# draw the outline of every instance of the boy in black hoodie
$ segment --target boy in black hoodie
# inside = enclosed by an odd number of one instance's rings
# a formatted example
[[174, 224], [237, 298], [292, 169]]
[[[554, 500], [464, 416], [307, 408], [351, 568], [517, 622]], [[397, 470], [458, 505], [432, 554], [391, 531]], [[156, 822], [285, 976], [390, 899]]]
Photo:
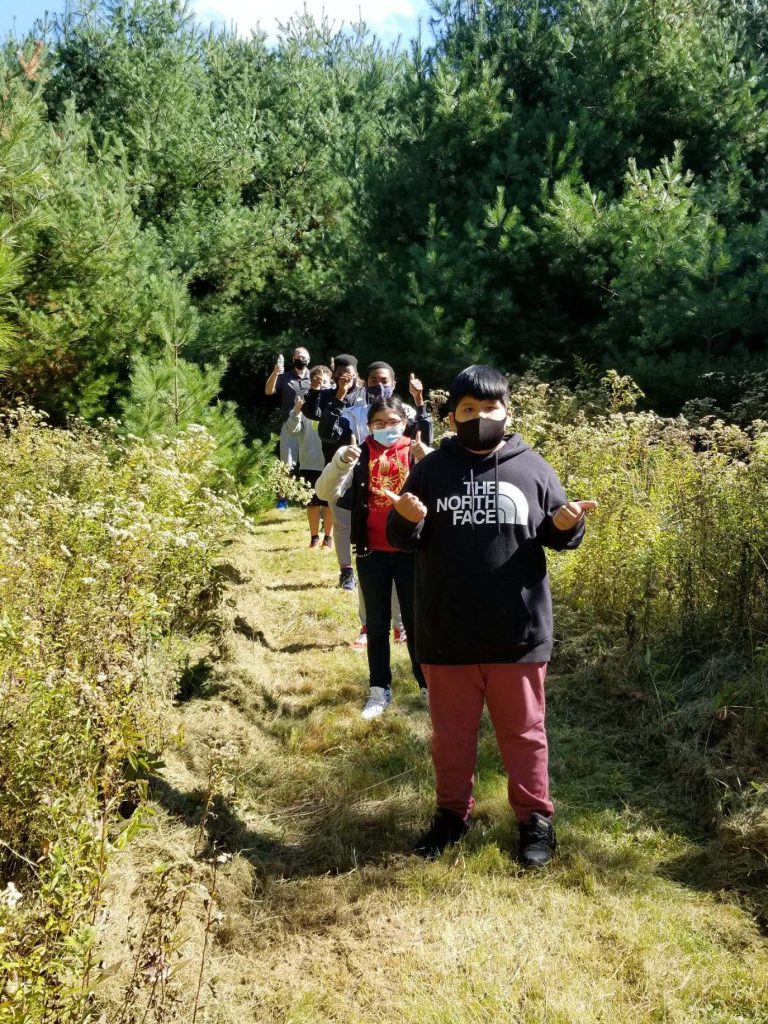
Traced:
[[388, 537], [393, 546], [416, 552], [415, 595], [415, 651], [428, 682], [433, 735], [432, 752], [436, 776], [437, 814], [415, 848], [420, 855], [436, 856], [466, 832], [470, 817], [480, 715], [486, 702], [509, 779], [508, 798], [520, 825], [520, 860], [527, 867], [546, 865], [556, 848], [552, 803], [549, 796], [544, 681], [552, 647], [552, 611], [544, 548], [574, 549], [583, 538], [585, 513], [596, 506], [595, 502], [569, 502], [553, 469], [516, 434], [507, 434], [508, 387], [504, 375], [488, 366], [470, 366], [455, 379], [449, 392], [450, 422], [456, 433], [413, 469], [399, 495], [389, 494], [393, 507], [388, 520]]

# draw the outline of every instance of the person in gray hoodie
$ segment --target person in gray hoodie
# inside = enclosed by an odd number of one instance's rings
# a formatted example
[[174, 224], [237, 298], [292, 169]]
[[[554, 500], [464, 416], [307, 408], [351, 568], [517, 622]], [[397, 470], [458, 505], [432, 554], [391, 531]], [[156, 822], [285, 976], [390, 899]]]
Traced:
[[480, 716], [487, 703], [507, 773], [509, 801], [520, 826], [519, 858], [525, 866], [544, 866], [557, 848], [549, 788], [544, 683], [553, 642], [552, 608], [544, 548], [561, 550], [577, 548], [584, 534], [586, 512], [596, 507], [595, 501], [569, 502], [553, 468], [515, 433], [508, 433], [508, 385], [504, 375], [489, 366], [470, 366], [455, 378], [449, 393], [450, 423], [456, 433], [414, 467], [399, 494], [392, 494], [386, 534], [393, 547], [415, 552], [415, 655], [428, 682], [438, 812], [414, 851], [426, 857], [436, 856], [465, 833], [469, 826]]

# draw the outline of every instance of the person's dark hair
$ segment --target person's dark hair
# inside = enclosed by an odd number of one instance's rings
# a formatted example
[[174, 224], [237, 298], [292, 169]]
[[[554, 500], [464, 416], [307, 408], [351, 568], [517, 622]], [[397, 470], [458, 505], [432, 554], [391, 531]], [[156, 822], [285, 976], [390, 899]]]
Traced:
[[452, 383], [449, 390], [448, 411], [453, 411], [462, 398], [471, 397], [477, 400], [500, 400], [506, 408], [509, 403], [509, 392], [508, 381], [504, 374], [492, 367], [480, 364], [474, 364], [461, 371]]
[[406, 424], [408, 420], [408, 414], [401, 400], [395, 396], [387, 398], [376, 398], [371, 402], [368, 410], [367, 419], [369, 425], [377, 413], [386, 410], [393, 410]]
[[382, 369], [388, 370], [393, 381], [395, 380], [395, 372], [391, 365], [383, 361], [376, 361], [369, 364], [366, 370], [365, 376], [367, 380], [371, 373], [377, 370]]
[[341, 354], [333, 357], [333, 367], [334, 371], [344, 367], [350, 367], [357, 370], [358, 364], [357, 358], [355, 356], [348, 354]]

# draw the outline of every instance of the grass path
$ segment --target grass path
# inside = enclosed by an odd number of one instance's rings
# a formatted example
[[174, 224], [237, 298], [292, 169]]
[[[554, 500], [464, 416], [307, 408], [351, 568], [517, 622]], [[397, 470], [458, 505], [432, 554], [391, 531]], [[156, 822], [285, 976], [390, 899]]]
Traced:
[[[488, 722], [483, 723], [475, 829], [459, 849], [428, 865], [405, 853], [433, 809], [428, 720], [399, 649], [392, 711], [367, 724], [359, 716], [366, 688], [366, 663], [347, 646], [355, 631], [355, 600], [337, 590], [334, 556], [304, 551], [305, 527], [299, 513], [269, 519], [232, 551], [230, 624], [223, 659], [190, 672], [187, 698], [177, 709], [185, 740], [169, 753], [165, 780], [155, 788], [155, 821], [120, 857], [109, 890], [113, 923], [105, 960], [116, 960], [128, 934], [137, 934], [158, 862], [187, 861], [193, 848], [210, 755], [228, 765], [229, 782], [211, 806], [207, 832], [234, 857], [218, 871], [216, 902], [224, 914], [208, 957], [197, 1022], [278, 1024], [477, 1024], [500, 1021], [528, 1024], [768, 1022], [768, 950], [755, 920], [726, 893], [706, 884], [706, 852], [680, 810], [681, 796], [654, 766], [659, 758], [635, 742], [608, 697], [576, 687], [573, 677], [552, 673], [550, 688], [551, 767], [562, 853], [550, 871], [523, 875], [514, 863], [514, 835], [505, 798], [505, 781]], [[202, 936], [201, 909], [192, 905], [180, 927], [184, 964], [178, 968], [181, 1020], [189, 1020]]]

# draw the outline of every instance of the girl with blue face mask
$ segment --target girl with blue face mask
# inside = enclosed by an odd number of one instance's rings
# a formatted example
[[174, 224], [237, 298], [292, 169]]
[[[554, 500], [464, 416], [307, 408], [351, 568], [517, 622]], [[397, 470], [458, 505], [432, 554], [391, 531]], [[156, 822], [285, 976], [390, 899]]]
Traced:
[[370, 695], [362, 713], [365, 719], [377, 717], [385, 711], [391, 700], [390, 630], [391, 618], [390, 603], [393, 583], [397, 592], [414, 675], [420, 687], [422, 698], [426, 700], [426, 683], [420, 667], [415, 660], [411, 636], [413, 629], [414, 557], [394, 548], [386, 538], [386, 524], [391, 502], [387, 495], [399, 493], [413, 465], [429, 451], [418, 436], [416, 440], [404, 435], [409, 416], [400, 399], [391, 396], [377, 398], [370, 405], [367, 418], [370, 433], [360, 445], [352, 435], [352, 443], [339, 449], [316, 483], [316, 492], [321, 499], [334, 501], [350, 509], [352, 518], [352, 541], [355, 547], [358, 580], [363, 594], [367, 616], [367, 650], [369, 669]]

